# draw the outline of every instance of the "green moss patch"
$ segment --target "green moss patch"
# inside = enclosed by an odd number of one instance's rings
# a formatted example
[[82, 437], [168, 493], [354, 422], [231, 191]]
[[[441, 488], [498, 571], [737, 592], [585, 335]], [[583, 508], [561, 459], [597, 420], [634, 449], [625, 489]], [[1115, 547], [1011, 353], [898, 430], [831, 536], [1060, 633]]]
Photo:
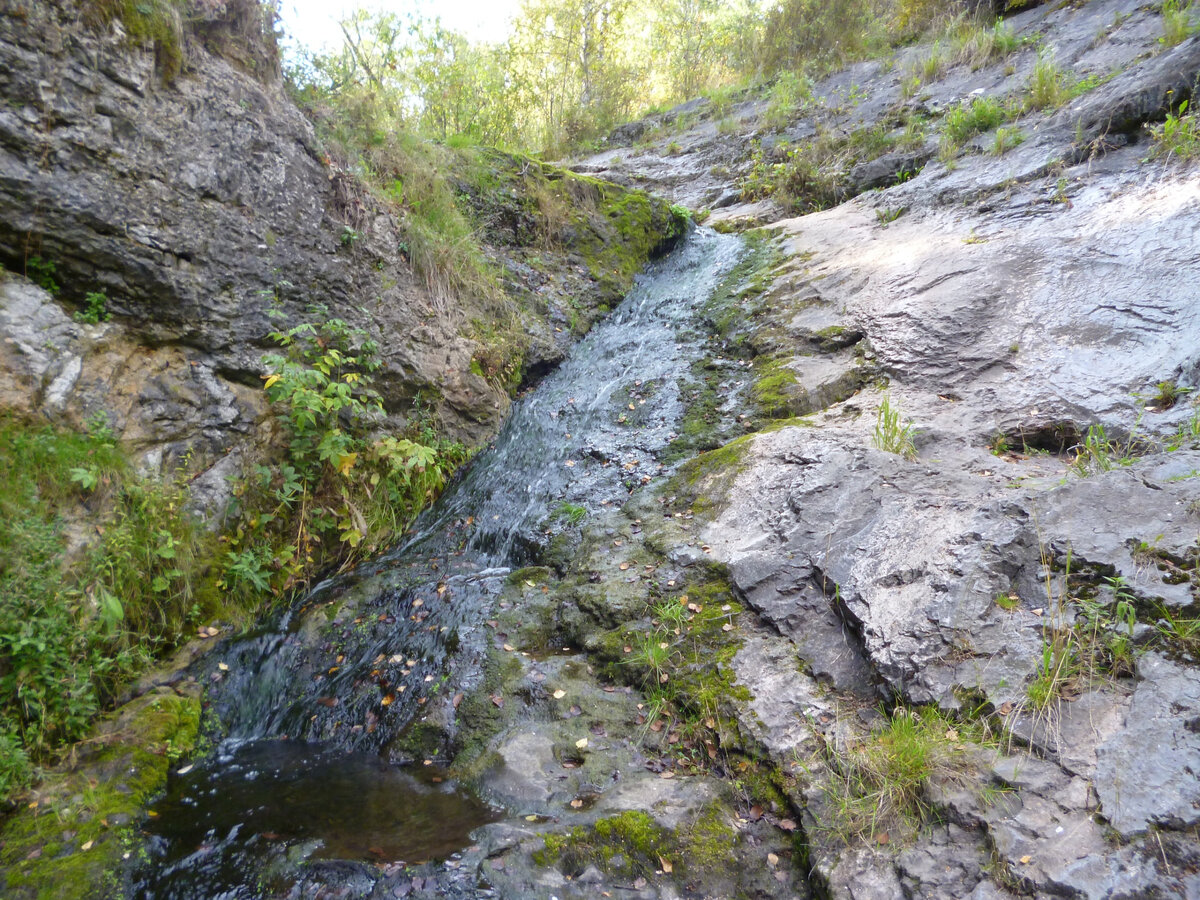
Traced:
[[195, 748], [200, 724], [200, 704], [198, 696], [181, 696], [161, 688], [126, 705], [101, 721], [93, 737], [73, 748], [70, 762], [48, 774], [35, 793], [35, 800], [6, 821], [0, 831], [0, 865], [6, 897], [45, 900], [71, 900], [120, 894], [122, 863], [136, 853], [138, 841], [135, 828], [145, 804], [164, 789], [169, 766]]

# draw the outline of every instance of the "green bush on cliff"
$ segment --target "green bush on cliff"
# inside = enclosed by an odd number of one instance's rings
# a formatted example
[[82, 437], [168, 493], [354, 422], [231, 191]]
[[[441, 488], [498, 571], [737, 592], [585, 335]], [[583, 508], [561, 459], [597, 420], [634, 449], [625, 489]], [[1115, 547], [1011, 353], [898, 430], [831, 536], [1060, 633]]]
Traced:
[[418, 423], [409, 435], [375, 435], [373, 431], [382, 411], [381, 399], [372, 386], [372, 373], [380, 367], [376, 345], [339, 319], [325, 319], [323, 309], [313, 308], [320, 324], [303, 323], [270, 336], [285, 351], [266, 356], [265, 388], [278, 417], [286, 446], [286, 460], [258, 467], [235, 491], [234, 525], [229, 536], [223, 585], [242, 597], [298, 586], [329, 565], [346, 565], [395, 538], [440, 491], [447, 474], [467, 457], [463, 446], [439, 440], [432, 428]]
[[[0, 457], [11, 462], [0, 469], [0, 800], [27, 781], [32, 764], [49, 759], [59, 745], [83, 737], [97, 712], [114, 696], [121, 683], [160, 650], [177, 642], [194, 609], [198, 530], [189, 517], [180, 514], [178, 489], [136, 479], [108, 429], [94, 423], [89, 433], [75, 433], [0, 417]], [[91, 543], [84, 551], [69, 552], [81, 538]], [[81, 513], [87, 516], [88, 529], [82, 529]]]

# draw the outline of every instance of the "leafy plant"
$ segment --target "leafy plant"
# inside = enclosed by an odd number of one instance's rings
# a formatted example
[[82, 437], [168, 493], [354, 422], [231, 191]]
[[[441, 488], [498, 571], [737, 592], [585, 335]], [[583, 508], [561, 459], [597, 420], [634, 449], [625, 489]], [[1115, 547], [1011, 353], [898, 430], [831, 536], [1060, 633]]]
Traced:
[[1163, 123], [1150, 129], [1155, 144], [1153, 153], [1157, 156], [1176, 157], [1189, 160], [1200, 158], [1200, 125], [1194, 115], [1188, 112], [1189, 102], [1185, 100], [1180, 104], [1176, 113], [1169, 113]]
[[85, 295], [84, 302], [84, 309], [74, 312], [74, 319], [79, 322], [94, 325], [110, 319], [110, 315], [107, 310], [108, 298], [104, 292], [90, 292]]
[[55, 279], [57, 266], [53, 260], [47, 260], [37, 255], [26, 259], [25, 268], [27, 277], [37, 285], [51, 294], [58, 294], [61, 288]]
[[371, 376], [379, 367], [376, 345], [341, 319], [327, 317], [322, 307], [309, 310], [320, 320], [270, 334], [285, 352], [266, 355], [264, 385], [285, 435], [287, 462], [274, 467], [261, 466], [235, 490], [237, 526], [230, 535], [223, 584], [238, 594], [285, 589], [305, 582], [325, 564], [344, 565], [401, 534], [417, 513], [439, 493], [449, 469], [466, 459], [463, 447], [438, 440], [432, 427], [416, 419], [409, 436], [373, 434], [382, 416], [382, 405]]
[[889, 396], [885, 394], [881, 401], [871, 441], [877, 449], [899, 455], [907, 459], [913, 459], [917, 456], [914, 441], [915, 426], [911, 423], [903, 423], [899, 410], [892, 406]]

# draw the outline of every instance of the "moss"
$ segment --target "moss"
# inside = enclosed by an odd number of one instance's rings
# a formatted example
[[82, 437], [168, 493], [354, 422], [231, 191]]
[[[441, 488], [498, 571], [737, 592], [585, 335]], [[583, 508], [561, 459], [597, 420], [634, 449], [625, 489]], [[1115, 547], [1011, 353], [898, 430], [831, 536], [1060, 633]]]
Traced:
[[198, 697], [182, 697], [163, 689], [133, 701], [104, 719], [94, 738], [76, 748], [76, 764], [51, 773], [36, 790], [37, 808], [21, 810], [6, 822], [0, 835], [0, 867], [4, 872], [5, 897], [68, 900], [116, 895], [123, 854], [137, 839], [134, 827], [144, 805], [163, 790], [171, 762], [193, 751], [199, 731], [201, 709]]
[[505, 712], [491, 701], [494, 694], [504, 694], [503, 685], [522, 674], [522, 665], [516, 657], [490, 647], [483, 661], [483, 678], [478, 687], [463, 698], [456, 712], [457, 733], [456, 738], [457, 752], [450, 767], [455, 775], [468, 780], [477, 777], [484, 771], [489, 760], [488, 748], [491, 740], [505, 724]]
[[610, 876], [623, 878], [652, 877], [662, 869], [661, 859], [674, 854], [675, 846], [665, 831], [646, 813], [639, 811], [626, 811], [611, 817], [599, 819], [591, 827], [579, 826], [564, 835], [545, 835], [543, 848], [533, 853], [533, 861], [540, 866], [556, 866], [570, 877], [577, 876], [592, 864]]
[[665, 493], [675, 496], [677, 505], [685, 505], [695, 512], [710, 512], [722, 505], [738, 474], [745, 465], [745, 455], [750, 448], [754, 435], [745, 435], [719, 448], [703, 453], [684, 464], [668, 483]]
[[805, 414], [810, 411], [806, 392], [797, 379], [795, 373], [788, 365], [789, 357], [778, 357], [764, 360], [756, 360], [755, 365], [756, 378], [751, 393], [759, 413], [768, 418], [777, 418], [785, 416]]
[[688, 874], [694, 876], [725, 876], [735, 879], [739, 865], [738, 838], [729, 820], [729, 812], [722, 804], [712, 803], [703, 810], [691, 827], [682, 837], [680, 857], [686, 864]]
[[97, 25], [119, 20], [130, 43], [135, 46], [150, 43], [154, 45], [157, 67], [168, 82], [180, 72], [183, 60], [183, 15], [188, 5], [184, 0], [88, 0], [88, 17]]

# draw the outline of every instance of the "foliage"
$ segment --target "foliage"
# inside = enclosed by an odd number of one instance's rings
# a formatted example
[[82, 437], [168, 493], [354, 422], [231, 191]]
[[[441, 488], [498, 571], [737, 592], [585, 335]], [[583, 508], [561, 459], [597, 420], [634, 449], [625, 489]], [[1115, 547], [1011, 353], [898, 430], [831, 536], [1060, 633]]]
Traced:
[[58, 294], [61, 288], [55, 279], [57, 265], [53, 260], [48, 260], [38, 256], [32, 256], [27, 259], [25, 265], [26, 275], [30, 280], [49, 293]]
[[[472, 43], [434, 21], [385, 13], [356, 12], [341, 23], [347, 46], [337, 53], [306, 55], [288, 73], [306, 101], [330, 102], [388, 123], [383, 132], [405, 131], [447, 141], [459, 136], [491, 145], [535, 148], [554, 155], [599, 145], [612, 127], [640, 110], [661, 109], [704, 94], [710, 97], [709, 117], [725, 117], [735, 86], [772, 81], [767, 123], [776, 128], [805, 100], [807, 79], [836, 65], [908, 39], [935, 19], [945, 19], [953, 5], [943, 0], [872, 0], [868, 2], [793, 0], [764, 4], [748, 0], [661, 0], [645, 5], [626, 0], [527, 0], [517, 16], [511, 37], [503, 44]], [[1017, 40], [1001, 24], [984, 28], [971, 17], [948, 17], [957, 26], [947, 45], [974, 64], [1011, 50]]]
[[871, 441], [877, 449], [899, 455], [907, 459], [914, 459], [916, 455], [914, 440], [914, 426], [910, 423], [902, 423], [900, 411], [892, 406], [889, 396], [885, 394], [881, 401]]
[[1181, 43], [1197, 31], [1197, 25], [1193, 22], [1194, 4], [1189, 3], [1185, 6], [1181, 4], [1180, 0], [1165, 0], [1161, 9], [1163, 34], [1160, 40], [1166, 47], [1171, 47]]
[[338, 318], [329, 318], [323, 308], [313, 307], [310, 311], [320, 323], [304, 323], [269, 335], [284, 351], [266, 356], [265, 388], [283, 431], [287, 459], [275, 467], [261, 466], [236, 490], [235, 524], [229, 537], [223, 586], [247, 598], [267, 590], [285, 590], [302, 584], [330, 563], [344, 565], [394, 539], [441, 490], [447, 473], [466, 458], [462, 446], [439, 441], [428, 422], [414, 422], [409, 436], [373, 435], [383, 407], [372, 385], [372, 373], [379, 368], [376, 345]]
[[1200, 158], [1200, 124], [1194, 114], [1188, 112], [1189, 102], [1185, 100], [1180, 104], [1176, 113], [1169, 113], [1163, 123], [1151, 129], [1154, 142], [1154, 154], [1161, 157], [1176, 157], [1187, 160]]
[[90, 292], [85, 295], [83, 309], [76, 311], [73, 318], [79, 322], [93, 325], [109, 320], [111, 316], [107, 309], [108, 298], [104, 292]]
[[824, 782], [825, 796], [833, 816], [822, 825], [844, 842], [890, 840], [889, 830], [899, 828], [904, 835], [915, 833], [934, 813], [926, 795], [926, 787], [932, 778], [957, 778], [967, 783], [968, 758], [964, 741], [986, 739], [979, 727], [953, 722], [934, 707], [911, 709], [900, 707], [884, 715], [883, 724], [862, 740], [851, 740], [843, 747], [836, 747], [827, 739], [821, 755], [832, 776]]
[[80, 737], [103, 701], [112, 694], [121, 676], [131, 670], [141, 654], [130, 650], [123, 627], [123, 614], [91, 589], [101, 572], [92, 554], [75, 564], [75, 576], [63, 578], [63, 559], [70, 543], [63, 517], [80, 499], [79, 472], [91, 473], [92, 491], [119, 494], [128, 469], [109, 432], [98, 428], [90, 434], [74, 434], [0, 417], [0, 457], [8, 462], [0, 473], [0, 799], [21, 785], [31, 773], [30, 763], [42, 760], [60, 743]]

